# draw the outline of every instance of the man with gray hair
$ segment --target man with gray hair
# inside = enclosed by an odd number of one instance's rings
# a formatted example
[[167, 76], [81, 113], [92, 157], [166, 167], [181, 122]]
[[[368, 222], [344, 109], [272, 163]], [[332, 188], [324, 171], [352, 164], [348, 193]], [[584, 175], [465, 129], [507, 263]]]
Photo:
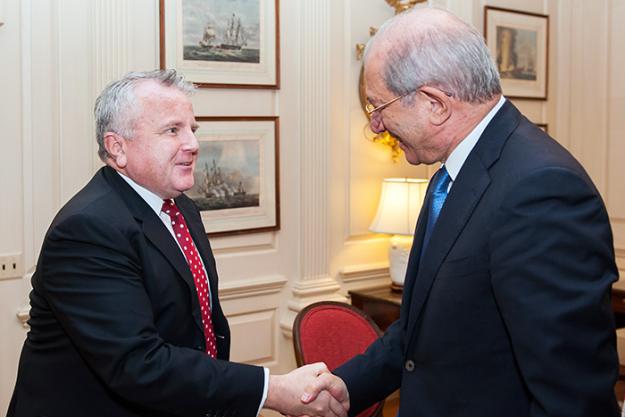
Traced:
[[[195, 89], [172, 70], [132, 73], [106, 87], [97, 100], [95, 110], [98, 153], [106, 165], [60, 210], [47, 232], [32, 283], [30, 329], [22, 351], [15, 389], [7, 417], [32, 417], [245, 416], [255, 417], [263, 406], [285, 413], [345, 417], [350, 404], [343, 383], [320, 362], [283, 375], [272, 375], [261, 367], [229, 362], [230, 331], [219, 302], [217, 272], [213, 255], [197, 207], [182, 193], [192, 187], [199, 146], [195, 133], [197, 127], [189, 94]], [[306, 386], [314, 382], [328, 388], [316, 402], [306, 405], [300, 400]]]
[[446, 11], [424, 8], [402, 13], [383, 25], [367, 47], [364, 71], [372, 130], [376, 132], [388, 131], [397, 138], [410, 164], [443, 164], [433, 177], [416, 228], [404, 287], [400, 318], [366, 352], [333, 371], [347, 384], [351, 403], [351, 416], [400, 388], [400, 417], [543, 417], [604, 417], [619, 416], [613, 388], [618, 374], [613, 315], [610, 306], [610, 288], [617, 277], [609, 219], [601, 197], [583, 168], [564, 148], [529, 121], [501, 93], [499, 77], [480, 33]]

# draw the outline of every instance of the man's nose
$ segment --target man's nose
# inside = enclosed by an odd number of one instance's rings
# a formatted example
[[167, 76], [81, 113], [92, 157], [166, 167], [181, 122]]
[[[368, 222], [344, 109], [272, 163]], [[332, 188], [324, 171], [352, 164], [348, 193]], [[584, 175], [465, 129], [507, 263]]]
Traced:
[[185, 133], [185, 149], [191, 151], [196, 152], [199, 148], [199, 142], [194, 132], [190, 129], [188, 129]]

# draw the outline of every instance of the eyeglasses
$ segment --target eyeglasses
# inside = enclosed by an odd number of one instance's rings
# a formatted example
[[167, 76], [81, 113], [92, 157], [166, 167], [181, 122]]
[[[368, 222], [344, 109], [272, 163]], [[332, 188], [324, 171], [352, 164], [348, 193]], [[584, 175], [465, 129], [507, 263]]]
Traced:
[[[368, 116], [372, 116], [374, 112], [379, 112], [392, 104], [397, 101], [413, 93], [414, 91], [409, 92], [404, 94], [396, 97], [378, 106], [374, 106], [370, 103], [365, 104], [365, 110]], [[449, 97], [453, 96], [451, 93], [441, 90], [443, 93]], [[418, 90], [414, 90], [417, 91], [420, 89], [416, 89]]]
[[371, 116], [373, 113], [378, 112], [382, 110], [397, 101], [407, 96], [413, 92], [411, 90], [411, 92], [398, 96], [378, 106], [374, 106], [370, 103], [367, 103], [365, 107], [365, 112], [366, 110], [367, 115]]

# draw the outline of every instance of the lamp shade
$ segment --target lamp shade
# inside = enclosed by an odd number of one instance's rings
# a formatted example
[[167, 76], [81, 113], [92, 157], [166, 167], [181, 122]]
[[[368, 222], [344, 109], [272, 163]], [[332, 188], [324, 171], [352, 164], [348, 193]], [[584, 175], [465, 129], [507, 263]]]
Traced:
[[380, 200], [375, 218], [371, 224], [369, 230], [376, 233], [383, 233], [399, 235], [413, 235], [418, 215], [421, 209], [427, 188], [428, 181], [423, 179], [401, 178], [389, 178], [383, 180], [383, 183]]

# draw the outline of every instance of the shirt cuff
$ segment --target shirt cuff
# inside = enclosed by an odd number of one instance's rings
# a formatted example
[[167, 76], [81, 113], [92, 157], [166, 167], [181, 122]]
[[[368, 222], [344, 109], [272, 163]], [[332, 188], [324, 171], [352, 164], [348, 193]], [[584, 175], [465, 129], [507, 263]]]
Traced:
[[269, 379], [269, 369], [265, 367], [264, 368], [264, 384], [262, 396], [260, 404], [256, 416], [258, 417], [262, 409], [267, 398]]

